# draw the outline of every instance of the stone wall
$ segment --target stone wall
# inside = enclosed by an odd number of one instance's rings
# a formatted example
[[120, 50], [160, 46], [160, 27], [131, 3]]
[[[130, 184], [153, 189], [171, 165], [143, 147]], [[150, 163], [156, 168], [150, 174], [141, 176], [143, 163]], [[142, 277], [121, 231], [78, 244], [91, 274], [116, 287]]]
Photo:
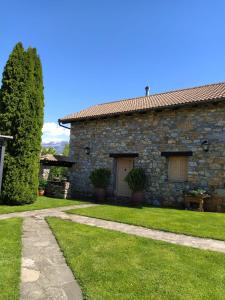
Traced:
[[[148, 182], [145, 193], [146, 200], [151, 203], [164, 203], [165, 205], [178, 204], [183, 201], [183, 191], [191, 188], [200, 187], [209, 189], [220, 188], [224, 188], [225, 178], [225, 105], [221, 103], [216, 105], [210, 104], [205, 104], [200, 106], [185, 108], [180, 108], [173, 110], [168, 109], [156, 112], [138, 113], [128, 116], [122, 116], [98, 120], [78, 122], [72, 124], [70, 143], [70, 151], [71, 159], [75, 159], [76, 163], [72, 169], [70, 180], [72, 187], [73, 194], [88, 194], [92, 193], [92, 187], [89, 178], [90, 172], [94, 169], [100, 167], [110, 168], [113, 173], [114, 158], [109, 158], [109, 153], [119, 153], [134, 152], [140, 155], [134, 160], [135, 166], [144, 168], [148, 177]], [[193, 151], [193, 156], [188, 157], [188, 181], [181, 183], [168, 182], [168, 162], [166, 157], [160, 156], [163, 151]], [[201, 146], [201, 141], [208, 140], [210, 144], [208, 152], [204, 152]], [[109, 188], [109, 193], [113, 195], [113, 176], [112, 182]], [[86, 154], [84, 148], [90, 146], [90, 155]]]
[[47, 180], [48, 180], [50, 174], [51, 166], [47, 166], [47, 165], [40, 164], [40, 168], [39, 177], [44, 179]]
[[45, 190], [45, 195], [51, 197], [65, 199], [70, 198], [70, 183], [67, 181], [48, 181], [47, 186]]

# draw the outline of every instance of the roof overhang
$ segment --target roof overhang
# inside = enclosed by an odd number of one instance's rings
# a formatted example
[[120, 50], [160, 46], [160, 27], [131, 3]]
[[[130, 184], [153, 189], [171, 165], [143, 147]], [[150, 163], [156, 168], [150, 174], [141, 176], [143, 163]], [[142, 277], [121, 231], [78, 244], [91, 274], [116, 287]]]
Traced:
[[13, 136], [0, 135], [0, 139], [11, 140], [13, 139]]
[[12, 140], [13, 138], [13, 136], [0, 135], [0, 145], [3, 146], [5, 145], [8, 140]]
[[132, 110], [120, 112], [109, 113], [97, 115], [81, 117], [72, 118], [66, 118], [58, 119], [58, 122], [62, 124], [66, 124], [85, 121], [100, 120], [109, 118], [118, 117], [122, 115], [129, 116], [134, 114], [137, 113], [143, 114], [151, 111], [154, 112], [161, 112], [162, 110], [171, 109], [176, 109], [188, 107], [195, 107], [208, 104], [217, 104], [225, 100], [224, 96], [223, 98], [210, 99], [202, 101], [197, 101], [182, 103], [167, 105], [163, 105], [155, 107], [148, 108], [142, 109]]
[[68, 167], [72, 167], [74, 163], [75, 162], [61, 161], [54, 161], [44, 160], [40, 160], [40, 163], [43, 165], [49, 166], [53, 166]]
[[60, 155], [46, 154], [47, 155], [43, 155], [40, 159], [40, 162], [42, 165], [53, 166], [71, 167], [72, 167], [75, 162], [70, 160], [69, 159], [68, 157]]

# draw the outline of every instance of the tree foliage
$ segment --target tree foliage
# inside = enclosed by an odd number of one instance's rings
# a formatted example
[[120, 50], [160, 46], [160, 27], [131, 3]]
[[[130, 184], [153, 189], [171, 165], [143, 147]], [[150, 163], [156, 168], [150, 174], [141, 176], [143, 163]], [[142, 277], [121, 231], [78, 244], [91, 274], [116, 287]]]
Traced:
[[49, 154], [53, 154], [53, 155], [57, 154], [56, 149], [53, 147], [42, 147], [41, 154], [44, 155]]
[[63, 155], [65, 156], [69, 156], [69, 149], [70, 151], [69, 143], [66, 143], [63, 150]]
[[[57, 179], [60, 180], [66, 179], [68, 176], [68, 167], [64, 167], [52, 166], [50, 170], [49, 176], [48, 179], [51, 180]], [[57, 153], [56, 149], [53, 147], [42, 147], [41, 155], [51, 154], [56, 155]], [[69, 143], [66, 143], [63, 150], [63, 155], [65, 156], [69, 156]]]
[[[58, 178], [60, 180], [66, 179], [68, 177], [69, 173], [68, 167], [51, 167], [50, 173], [49, 176], [50, 181], [52, 179]], [[69, 156], [69, 143], [66, 143], [63, 150], [63, 155], [65, 156]]]
[[36, 49], [30, 48], [24, 50], [23, 45], [19, 42], [13, 50], [8, 60], [4, 69], [1, 89], [0, 94], [0, 134], [11, 135], [15, 138], [7, 144], [3, 178], [1, 199], [4, 203], [13, 204], [18, 204], [31, 203], [35, 201], [37, 196], [38, 183], [39, 163], [41, 147], [41, 132], [43, 124], [43, 117], [44, 99], [43, 90], [42, 69], [40, 59], [37, 54]]

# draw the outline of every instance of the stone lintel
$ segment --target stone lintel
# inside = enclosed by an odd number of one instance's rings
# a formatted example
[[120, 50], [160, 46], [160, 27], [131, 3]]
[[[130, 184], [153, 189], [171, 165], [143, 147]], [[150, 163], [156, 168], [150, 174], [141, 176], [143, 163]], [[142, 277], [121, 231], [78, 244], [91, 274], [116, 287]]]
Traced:
[[161, 156], [167, 157], [174, 156], [192, 156], [193, 154], [193, 152], [191, 151], [169, 151], [167, 152], [166, 150], [165, 152], [161, 152]]
[[137, 157], [140, 155], [137, 153], [111, 153], [110, 152], [109, 157], [116, 158], [128, 158], [133, 157]]

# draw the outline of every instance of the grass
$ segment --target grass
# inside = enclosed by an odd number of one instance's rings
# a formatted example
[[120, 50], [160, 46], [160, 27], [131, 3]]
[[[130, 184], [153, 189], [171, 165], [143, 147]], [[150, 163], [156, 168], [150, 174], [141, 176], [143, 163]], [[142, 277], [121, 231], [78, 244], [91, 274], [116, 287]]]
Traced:
[[134, 208], [104, 205], [82, 209], [71, 210], [68, 212], [92, 217], [121, 222], [129, 224], [139, 225], [144, 227], [166, 231], [201, 237], [212, 238], [214, 239], [225, 240], [225, 214], [221, 213], [216, 213], [198, 212], [182, 210], [150, 207]]
[[21, 233], [22, 219], [9, 219], [0, 221], [0, 300], [15, 300], [19, 299], [20, 270], [21, 254]]
[[86, 202], [76, 200], [60, 199], [45, 197], [38, 197], [37, 201], [36, 202], [32, 204], [28, 204], [20, 206], [14, 206], [4, 205], [0, 205], [0, 214], [2, 214], [14, 212], [18, 212], [36, 210], [49, 208], [53, 208], [63, 206], [73, 205], [85, 203]]
[[117, 299], [126, 300], [133, 300], [166, 299], [177, 300], [224, 299], [225, 265], [225, 254], [201, 250], [147, 239], [99, 228], [78, 224], [55, 218], [47, 218], [48, 222], [54, 233], [69, 265], [74, 273], [80, 284], [86, 299], [93, 300], [113, 300]]

